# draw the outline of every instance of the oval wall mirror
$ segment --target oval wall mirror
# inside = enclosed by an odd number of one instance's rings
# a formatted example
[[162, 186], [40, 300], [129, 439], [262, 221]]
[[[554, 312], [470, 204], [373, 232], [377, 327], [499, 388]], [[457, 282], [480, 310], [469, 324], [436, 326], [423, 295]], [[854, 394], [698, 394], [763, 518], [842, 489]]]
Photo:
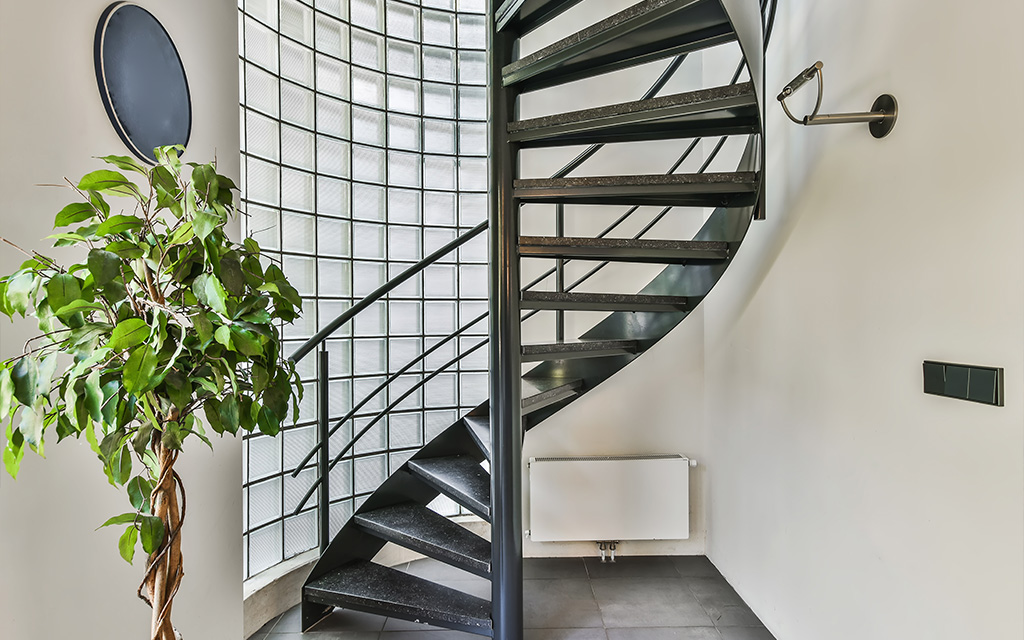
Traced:
[[168, 33], [157, 19], [144, 8], [130, 2], [114, 2], [104, 11], [97, 27], [94, 52], [97, 81], [106, 111], [117, 133], [135, 156], [149, 163], [156, 163], [153, 148], [166, 145], [187, 145], [191, 129], [191, 101], [186, 75], [180, 56]]

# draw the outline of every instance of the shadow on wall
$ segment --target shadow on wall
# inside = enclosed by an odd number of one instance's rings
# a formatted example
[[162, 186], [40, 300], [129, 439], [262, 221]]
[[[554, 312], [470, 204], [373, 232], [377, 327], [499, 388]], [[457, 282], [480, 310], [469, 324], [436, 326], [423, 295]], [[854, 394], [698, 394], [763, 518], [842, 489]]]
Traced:
[[[867, 134], [866, 126], [844, 125], [838, 128], [806, 129], [791, 122], [784, 114], [775, 97], [780, 89], [798, 72], [822, 57], [825, 50], [848, 51], [878, 38], [875, 24], [864, 11], [837, 12], [834, 8], [802, 0], [781, 1], [766, 60], [766, 187], [767, 209], [766, 221], [753, 223], [747, 240], [731, 267], [733, 271], [708, 297], [714, 303], [708, 306], [710, 332], [708, 347], [713, 349], [729, 336], [732, 327], [740, 320], [789, 240], [795, 228], [809, 208], [802, 205], [811, 197], [810, 191], [822, 169], [826, 144], [833, 144], [839, 136]], [[822, 112], [865, 110], [870, 104], [863, 96], [876, 96], [886, 85], [871, 71], [884, 69], [884, 60], [874, 61], [878, 66], [832, 58], [825, 61], [827, 85]], [[799, 93], [787, 102], [796, 116], [810, 112], [814, 105], [814, 88]], [[721, 74], [722, 70], [705, 66], [705, 73]], [[814, 211], [815, 215], [827, 215], [828, 211]]]

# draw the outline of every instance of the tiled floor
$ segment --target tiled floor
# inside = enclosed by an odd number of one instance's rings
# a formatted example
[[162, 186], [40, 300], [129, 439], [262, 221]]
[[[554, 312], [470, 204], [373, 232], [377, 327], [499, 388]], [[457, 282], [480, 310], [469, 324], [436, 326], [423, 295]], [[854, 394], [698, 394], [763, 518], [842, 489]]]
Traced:
[[[620, 557], [616, 563], [601, 564], [598, 558], [529, 559], [524, 562], [525, 640], [775, 640], [706, 557]], [[269, 623], [249, 640], [474, 640], [480, 636], [340, 609], [304, 635], [300, 631], [298, 606]], [[419, 560], [399, 568], [483, 598], [490, 598], [490, 582], [432, 560]]]

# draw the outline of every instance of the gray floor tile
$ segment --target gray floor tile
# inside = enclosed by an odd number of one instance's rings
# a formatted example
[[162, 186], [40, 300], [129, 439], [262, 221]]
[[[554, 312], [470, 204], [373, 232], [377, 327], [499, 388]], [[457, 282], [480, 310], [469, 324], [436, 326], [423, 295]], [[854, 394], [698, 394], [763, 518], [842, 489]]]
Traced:
[[588, 580], [574, 579], [561, 579], [557, 580], [528, 580], [524, 586], [524, 615], [526, 628], [585, 628], [602, 626], [602, 618]]
[[713, 627], [656, 627], [652, 628], [615, 628], [607, 630], [608, 640], [721, 640], [721, 636], [718, 630]]
[[271, 633], [266, 640], [378, 640], [380, 632], [368, 631], [327, 631], [323, 632], [315, 631], [304, 633]]
[[686, 578], [685, 580], [690, 590], [702, 605], [706, 607], [712, 606], [721, 607], [732, 605], [744, 605], [743, 600], [723, 578]]
[[386, 621], [382, 631], [421, 631], [444, 630], [443, 628], [437, 627], [430, 625], [389, 617]]
[[249, 640], [267, 640], [267, 633], [258, 632], [249, 637]]
[[606, 630], [597, 626], [596, 628], [564, 629], [528, 629], [524, 630], [524, 640], [607, 640]]
[[407, 565], [403, 566], [401, 570], [416, 576], [434, 581], [439, 580], [469, 580], [474, 579], [485, 580], [478, 576], [442, 562], [430, 559], [422, 559], [411, 562]]
[[630, 557], [618, 557], [615, 563], [609, 562], [602, 563], [599, 558], [586, 558], [585, 563], [590, 579], [619, 578], [638, 578], [642, 577], [663, 578], [677, 578], [679, 574], [671, 559], [666, 557], [654, 557], [632, 556]]
[[722, 636], [723, 640], [775, 640], [774, 636], [766, 629], [762, 627], [727, 627], [718, 629]]
[[706, 556], [678, 556], [671, 559], [680, 575], [684, 577], [709, 577], [722, 578], [721, 574]]
[[611, 578], [596, 580], [591, 582], [606, 628], [619, 627], [680, 627], [713, 626], [713, 622], [687, 587], [686, 582], [679, 578]]
[[[333, 633], [340, 632], [377, 632], [381, 631], [387, 618], [382, 616], [344, 609], [336, 609], [323, 620], [315, 625], [310, 631], [320, 633], [329, 632]], [[275, 632], [281, 629], [275, 628]]]
[[269, 631], [278, 633], [291, 632], [301, 632], [301, 604], [290, 609], [277, 618], [276, 625]]
[[588, 575], [586, 567], [582, 558], [530, 558], [524, 560], [524, 579], [546, 579], [579, 578], [586, 579]]
[[722, 606], [708, 605], [703, 606], [717, 627], [759, 627], [763, 626], [755, 614], [744, 604], [738, 605], [726, 605]]

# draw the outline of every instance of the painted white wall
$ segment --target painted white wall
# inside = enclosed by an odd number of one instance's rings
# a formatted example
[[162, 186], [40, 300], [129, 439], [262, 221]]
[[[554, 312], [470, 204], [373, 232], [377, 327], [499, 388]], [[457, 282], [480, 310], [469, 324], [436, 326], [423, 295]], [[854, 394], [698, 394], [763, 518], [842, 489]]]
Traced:
[[[876, 141], [862, 125], [802, 128], [788, 122], [775, 102], [768, 106], [768, 220], [755, 223], [733, 266], [705, 303], [707, 423], [710, 558], [780, 640], [1024, 638], [1024, 232], [1021, 197], [1024, 92], [1022, 74], [1024, 5], [996, 0], [972, 2], [789, 0], [782, 3], [767, 68], [769, 96], [814, 60], [824, 60], [826, 112], [866, 110], [878, 94], [891, 91], [899, 100], [900, 120], [890, 137]], [[1006, 367], [1006, 407], [999, 408], [922, 394], [922, 362], [925, 358]]]
[[[149, 630], [149, 609], [134, 595], [145, 563], [139, 551], [134, 568], [118, 557], [116, 528], [93, 532], [108, 516], [124, 512], [128, 500], [107, 483], [87, 443], [70, 441], [47, 447], [47, 461], [28, 453], [18, 481], [0, 477], [0, 636], [7, 640], [143, 638]], [[32, 186], [77, 177], [102, 166], [92, 156], [128, 153], [107, 120], [95, 82], [92, 53], [95, 24], [109, 0], [0, 0], [0, 234], [26, 247], [61, 255], [39, 239], [50, 233], [54, 213], [71, 200], [69, 192]], [[174, 621], [187, 640], [222, 640], [242, 636], [240, 441], [226, 439], [218, 442], [216, 455], [195, 442], [179, 464], [189, 498], [183, 550], [186, 576], [174, 610]], [[141, 1], [160, 19], [177, 43], [188, 73], [194, 109], [193, 136], [186, 159], [205, 161], [217, 154], [222, 172], [238, 176], [237, 7], [232, 0]], [[12, 325], [0, 322], [0, 357], [15, 356], [36, 327], [30, 323]], [[22, 260], [9, 248], [0, 249], [0, 272], [10, 273]]]

